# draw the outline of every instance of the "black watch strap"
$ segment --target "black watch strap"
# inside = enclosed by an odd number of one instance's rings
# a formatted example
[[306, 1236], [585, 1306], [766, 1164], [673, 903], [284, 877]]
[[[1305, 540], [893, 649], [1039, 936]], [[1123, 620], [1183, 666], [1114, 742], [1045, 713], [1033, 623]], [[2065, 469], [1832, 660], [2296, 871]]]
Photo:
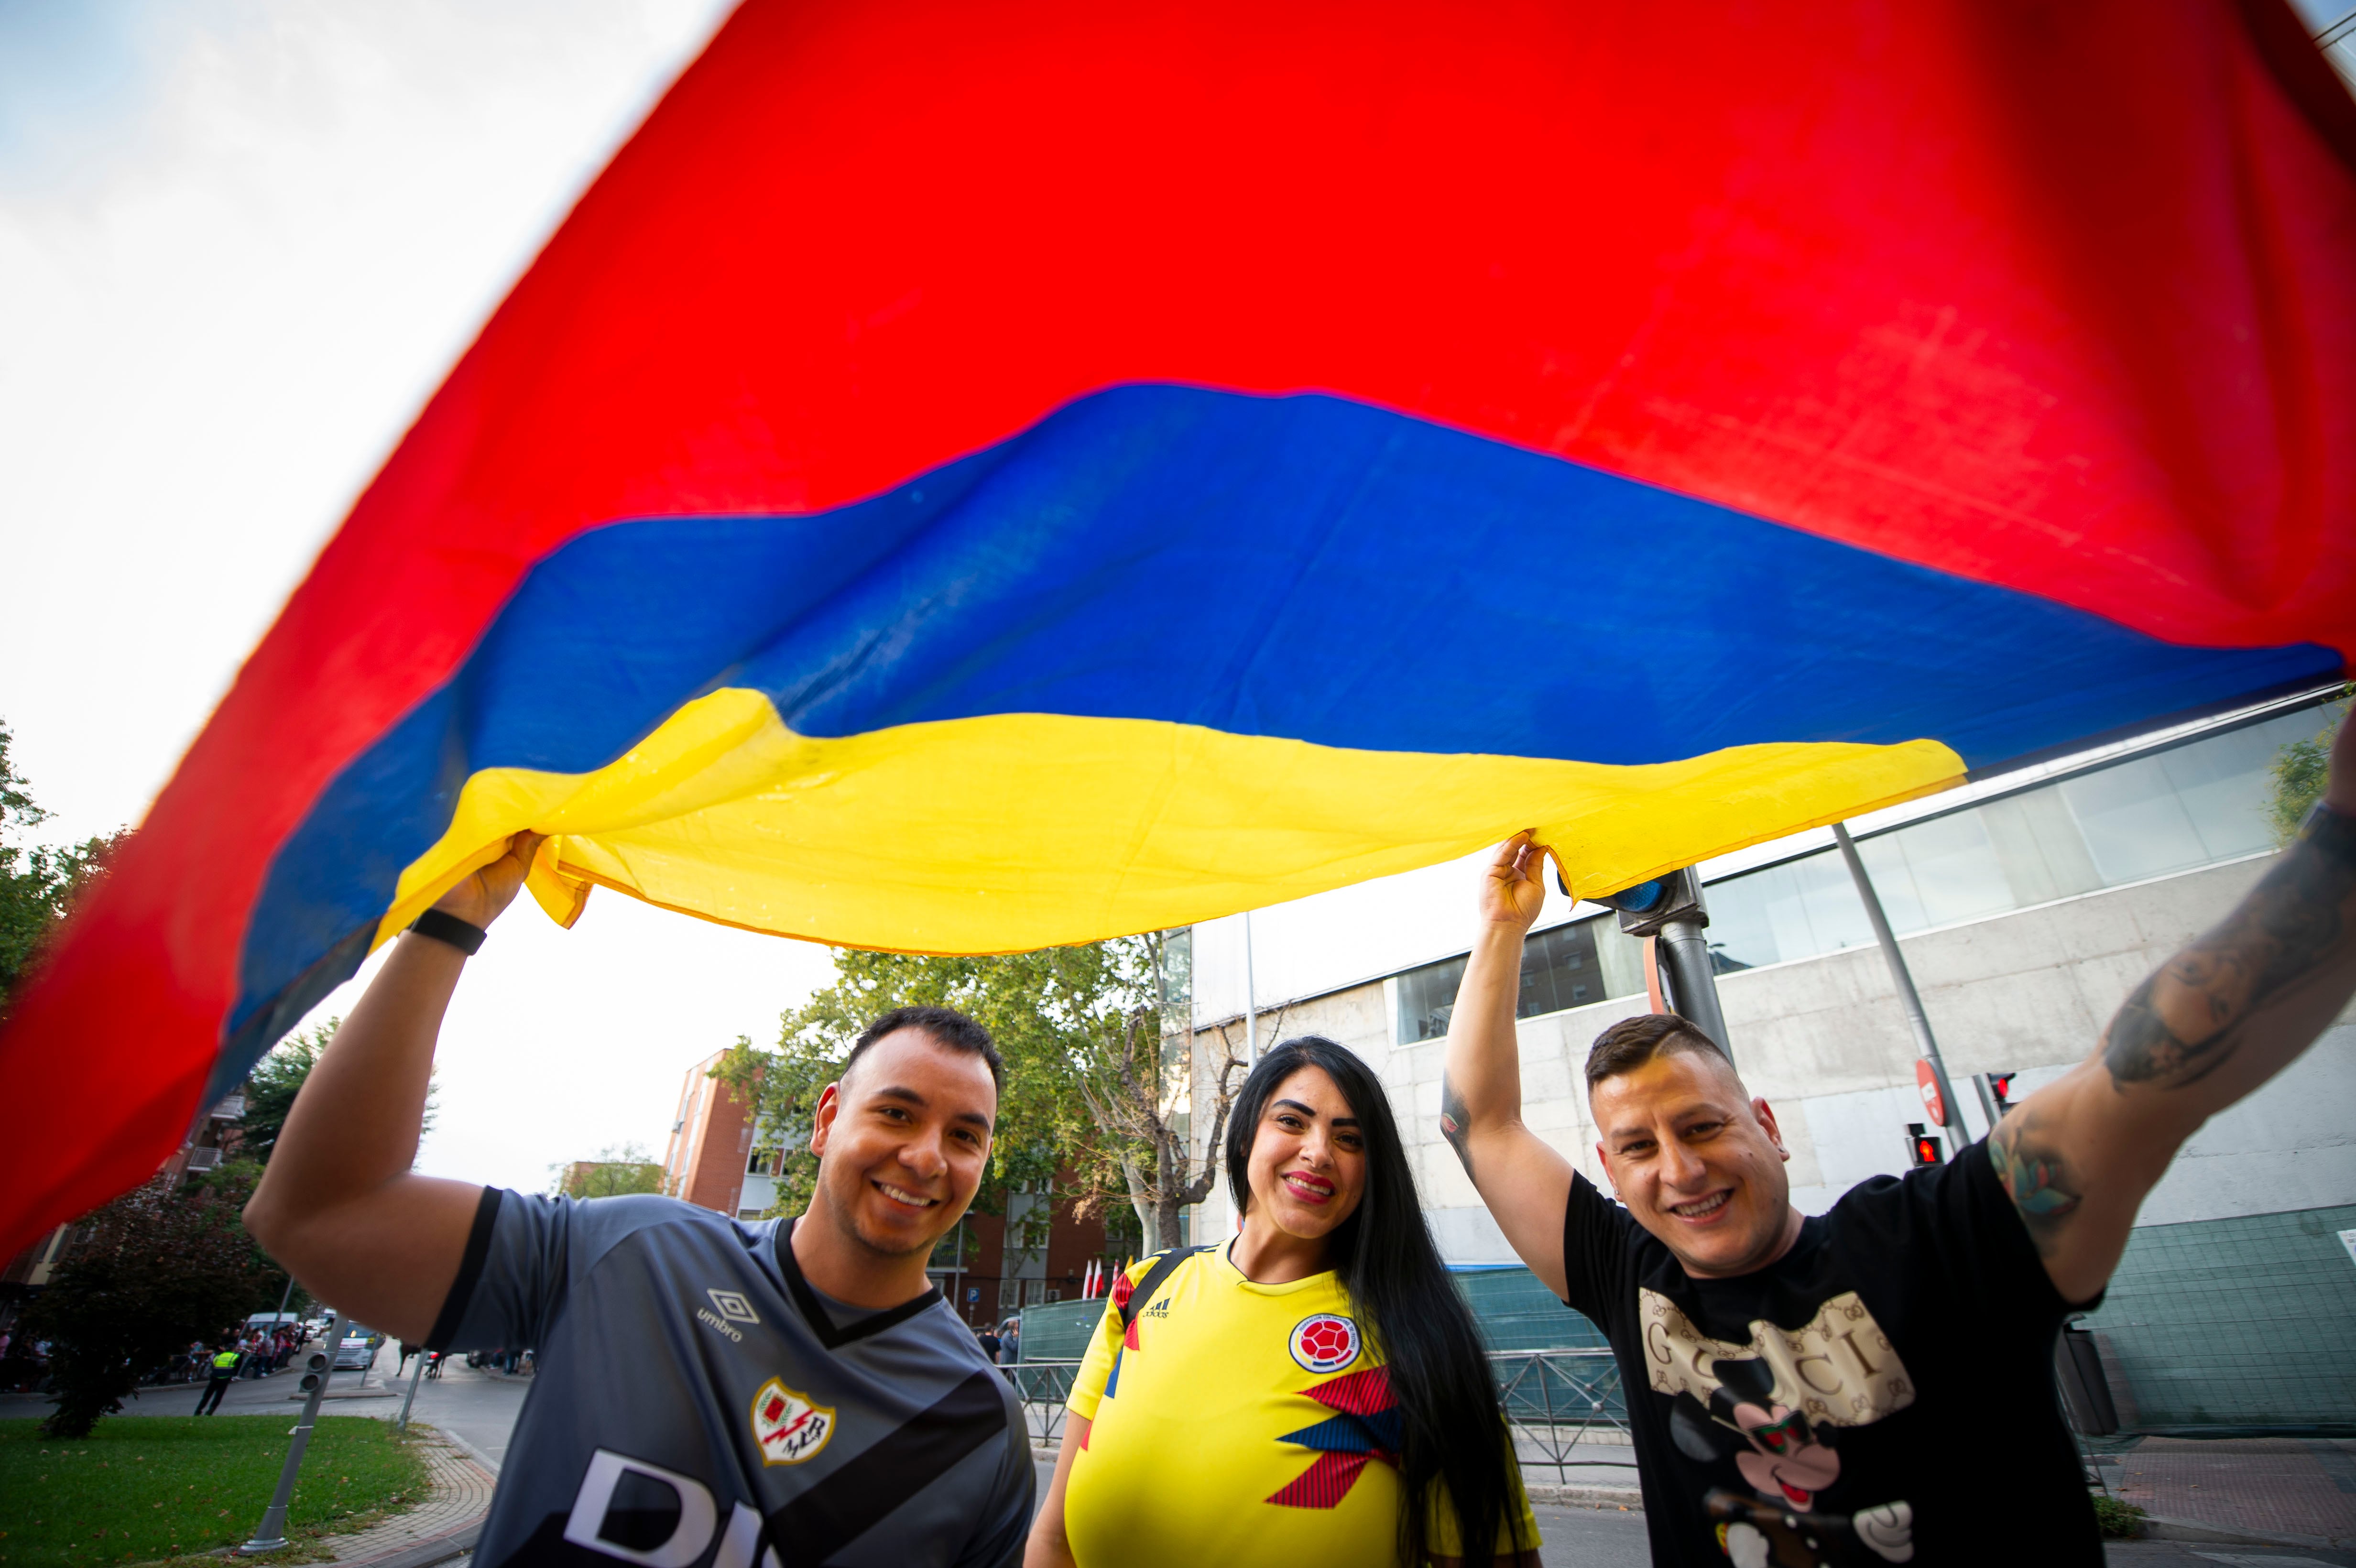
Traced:
[[487, 936], [485, 929], [435, 908], [429, 908], [415, 920], [410, 929], [417, 933], [445, 943], [471, 956], [478, 952]]
[[2298, 839], [2310, 844], [2331, 859], [2343, 862], [2356, 862], [2356, 818], [2335, 811], [2319, 800], [2309, 811], [2297, 834]]

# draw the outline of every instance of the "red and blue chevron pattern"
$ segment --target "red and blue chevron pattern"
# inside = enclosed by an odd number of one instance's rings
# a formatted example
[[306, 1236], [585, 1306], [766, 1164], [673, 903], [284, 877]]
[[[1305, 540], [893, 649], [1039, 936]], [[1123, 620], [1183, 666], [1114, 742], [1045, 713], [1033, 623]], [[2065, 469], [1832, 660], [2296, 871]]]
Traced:
[[1317, 1450], [1317, 1456], [1306, 1471], [1266, 1499], [1270, 1505], [1324, 1509], [1337, 1506], [1349, 1492], [1367, 1463], [1377, 1460], [1398, 1467], [1403, 1422], [1385, 1368], [1374, 1365], [1297, 1392], [1339, 1413], [1314, 1424], [1283, 1435], [1279, 1441]]

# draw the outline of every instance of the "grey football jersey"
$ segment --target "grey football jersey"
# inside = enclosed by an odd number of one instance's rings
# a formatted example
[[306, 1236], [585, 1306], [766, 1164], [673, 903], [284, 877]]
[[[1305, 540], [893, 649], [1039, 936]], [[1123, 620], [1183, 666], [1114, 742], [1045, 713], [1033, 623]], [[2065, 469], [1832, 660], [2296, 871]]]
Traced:
[[839, 1328], [795, 1265], [786, 1222], [743, 1223], [673, 1199], [638, 1195], [583, 1201], [486, 1189], [459, 1274], [428, 1342], [437, 1349], [534, 1349], [538, 1373], [518, 1421], [476, 1553], [483, 1567], [795, 1568], [795, 1564], [995, 1565], [1018, 1561], [1032, 1512], [1034, 1470], [1019, 1402], [937, 1291]]

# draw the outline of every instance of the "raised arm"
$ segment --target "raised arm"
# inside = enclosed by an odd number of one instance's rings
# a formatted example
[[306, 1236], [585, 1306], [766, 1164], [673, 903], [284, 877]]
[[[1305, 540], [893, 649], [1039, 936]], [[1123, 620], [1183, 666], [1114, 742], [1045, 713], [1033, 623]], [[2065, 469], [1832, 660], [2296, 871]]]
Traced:
[[[438, 1029], [466, 959], [458, 947], [411, 932], [397, 938], [385, 965], [312, 1070], [288, 1115], [262, 1180], [244, 1211], [250, 1233], [316, 1297], [405, 1340], [424, 1340], [458, 1272], [482, 1189], [412, 1174]], [[477, 925], [487, 925], [512, 901], [540, 840], [535, 835], [518, 835], [505, 858], [467, 878], [434, 906]]]
[[2182, 1144], [2211, 1115], [2251, 1093], [2306, 1051], [2356, 991], [2356, 743], [2344, 721], [2333, 747], [2325, 806], [2231, 914], [2144, 980], [2113, 1019], [2093, 1057], [2008, 1114], [1989, 1141], [1990, 1156], [2065, 1300], [2084, 1302], [2104, 1287], [2119, 1260], [2139, 1208]]
[[1500, 848], [1483, 882], [1474, 942], [1451, 1020], [1441, 1086], [1441, 1130], [1515, 1251], [1558, 1296], [1567, 1290], [1562, 1237], [1573, 1166], [1524, 1125], [1515, 1019], [1523, 943], [1543, 903], [1543, 850], [1523, 832]]

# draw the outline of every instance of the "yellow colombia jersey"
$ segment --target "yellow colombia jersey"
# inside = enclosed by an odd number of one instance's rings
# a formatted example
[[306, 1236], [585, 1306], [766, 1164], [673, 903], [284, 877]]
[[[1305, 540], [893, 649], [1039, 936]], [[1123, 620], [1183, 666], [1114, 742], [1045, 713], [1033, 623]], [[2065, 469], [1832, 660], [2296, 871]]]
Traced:
[[[1079, 1568], [1216, 1564], [1216, 1568], [1395, 1562], [1402, 1491], [1395, 1459], [1400, 1422], [1383, 1367], [1355, 1323], [1350, 1300], [1332, 1273], [1270, 1286], [1245, 1279], [1221, 1248], [1187, 1257], [1157, 1289], [1123, 1336], [1118, 1301], [1151, 1264], [1139, 1264], [1117, 1287], [1073, 1386], [1070, 1411], [1094, 1424], [1067, 1480], [1066, 1531]], [[1439, 1489], [1427, 1544], [1437, 1556], [1459, 1554], [1455, 1519]], [[1538, 1544], [1536, 1524], [1516, 1476], [1514, 1502], [1526, 1548]], [[1501, 1520], [1499, 1551], [1511, 1550]]]

